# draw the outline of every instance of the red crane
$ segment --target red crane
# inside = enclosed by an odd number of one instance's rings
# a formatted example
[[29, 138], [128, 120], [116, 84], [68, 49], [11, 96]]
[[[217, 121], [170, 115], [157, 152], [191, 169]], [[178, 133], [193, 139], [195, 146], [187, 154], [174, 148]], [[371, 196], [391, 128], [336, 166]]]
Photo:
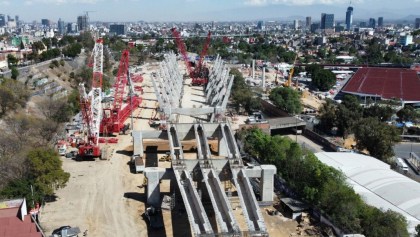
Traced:
[[93, 64], [93, 70], [92, 87], [91, 91], [87, 94], [83, 83], [79, 84], [81, 114], [83, 118], [84, 131], [87, 139], [79, 143], [79, 149], [77, 158], [80, 159], [92, 158], [101, 156], [101, 151], [98, 144], [100, 125], [100, 119], [102, 111], [102, 106], [101, 102], [102, 98], [102, 87], [103, 65], [103, 40], [101, 39], [96, 40], [94, 48], [92, 52]]
[[206, 85], [208, 81], [208, 78], [209, 72], [208, 68], [203, 65], [204, 58], [207, 54], [207, 51], [209, 47], [211, 39], [211, 32], [209, 31], [207, 35], [207, 37], [201, 53], [200, 56], [198, 64], [196, 66], [194, 76], [192, 79], [192, 84], [195, 85]]
[[179, 32], [174, 28], [171, 29], [171, 30], [176, 42], [178, 48], [185, 62], [188, 74], [192, 80], [192, 85], [194, 86], [199, 85], [203, 85], [207, 84], [208, 80], [208, 69], [204, 67], [203, 66], [203, 61], [208, 49], [210, 43], [211, 37], [211, 32], [209, 31], [202, 51], [200, 55], [199, 61], [196, 65], [195, 69], [193, 70], [189, 61], [187, 53], [184, 42], [183, 41]]
[[[141, 97], [134, 94], [129, 93], [125, 101], [124, 96], [127, 92], [125, 89], [128, 83], [130, 74], [129, 73], [129, 49], [125, 49], [122, 54], [120, 61], [119, 68], [116, 80], [113, 86], [114, 92], [114, 100], [113, 104], [111, 108], [104, 109], [104, 114], [101, 125], [101, 133], [116, 133], [125, 132], [129, 127], [129, 125], [124, 123], [130, 114], [132, 110], [139, 106], [142, 100]], [[127, 104], [124, 107], [124, 102]]]

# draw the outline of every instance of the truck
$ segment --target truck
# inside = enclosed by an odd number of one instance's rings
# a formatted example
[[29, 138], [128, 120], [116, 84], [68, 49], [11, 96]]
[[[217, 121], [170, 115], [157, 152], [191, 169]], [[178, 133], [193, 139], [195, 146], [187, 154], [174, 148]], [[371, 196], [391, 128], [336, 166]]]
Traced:
[[404, 159], [397, 157], [396, 158], [396, 166], [398, 170], [404, 173], [407, 173], [409, 170], [408, 166], [404, 160]]
[[57, 150], [60, 156], [61, 155], [63, 156], [66, 155], [67, 149], [67, 145], [65, 141], [63, 140], [61, 140], [57, 142]]

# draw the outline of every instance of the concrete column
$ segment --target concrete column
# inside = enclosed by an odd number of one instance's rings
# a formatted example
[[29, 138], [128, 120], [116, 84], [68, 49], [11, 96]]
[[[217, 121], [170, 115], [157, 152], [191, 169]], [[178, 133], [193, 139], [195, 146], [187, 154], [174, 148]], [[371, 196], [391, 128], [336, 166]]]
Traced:
[[264, 202], [273, 202], [274, 194], [274, 175], [277, 171], [275, 166], [273, 165], [261, 165], [261, 170], [262, 168], [261, 174], [260, 187], [261, 197], [261, 201]]
[[266, 85], [265, 74], [265, 68], [263, 65], [262, 70], [262, 87], [264, 90]]
[[144, 173], [147, 178], [147, 204], [152, 205], [150, 206], [158, 207], [160, 204], [160, 185], [159, 187], [160, 180], [163, 176], [165, 172], [165, 168], [153, 167], [149, 167], [145, 168]]
[[255, 79], [255, 60], [252, 60], [252, 78]]

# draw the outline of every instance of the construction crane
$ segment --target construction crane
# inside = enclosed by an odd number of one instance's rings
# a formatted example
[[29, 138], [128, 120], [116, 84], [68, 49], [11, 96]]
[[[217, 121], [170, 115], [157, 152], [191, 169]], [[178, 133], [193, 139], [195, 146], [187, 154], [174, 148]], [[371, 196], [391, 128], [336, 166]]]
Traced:
[[171, 29], [171, 30], [176, 42], [178, 49], [183, 57], [184, 62], [185, 62], [188, 74], [192, 80], [192, 85], [195, 86], [202, 85], [206, 85], [208, 81], [208, 69], [203, 66], [203, 61], [208, 49], [210, 43], [211, 37], [211, 32], [209, 31], [207, 35], [205, 43], [198, 62], [194, 70], [192, 69], [191, 64], [189, 61], [187, 53], [184, 42], [183, 41], [179, 32], [174, 28]]
[[[133, 93], [133, 90], [129, 90], [128, 95], [125, 100], [125, 94], [128, 92], [124, 89], [128, 86], [126, 85], [132, 86], [129, 76], [129, 49], [125, 49], [122, 53], [120, 61], [119, 68], [116, 80], [113, 86], [114, 92], [114, 100], [113, 104], [111, 108], [107, 108], [103, 110], [104, 114], [101, 124], [100, 129], [101, 133], [124, 133], [129, 129], [130, 125], [124, 123], [133, 110], [140, 105], [142, 99], [138, 96]], [[130, 103], [124, 106], [124, 101]]]
[[79, 145], [78, 158], [81, 159], [92, 158], [101, 156], [101, 151], [98, 144], [102, 111], [102, 89], [103, 67], [103, 39], [97, 39], [93, 51], [93, 69], [92, 88], [90, 92], [86, 94], [84, 83], [79, 84], [80, 103], [82, 118], [83, 116], [84, 133], [86, 133], [86, 139]]
[[283, 86], [286, 87], [291, 87], [292, 85], [292, 79], [294, 72], [294, 68], [297, 60], [298, 54], [296, 54], [293, 64], [289, 71], [288, 80], [287, 82], [283, 83]]
[[200, 55], [199, 61], [195, 68], [193, 77], [192, 78], [192, 84], [193, 86], [198, 85], [206, 85], [208, 81], [209, 69], [203, 65], [204, 58], [207, 54], [207, 52], [211, 39], [211, 32], [209, 31], [204, 45], [202, 51]]

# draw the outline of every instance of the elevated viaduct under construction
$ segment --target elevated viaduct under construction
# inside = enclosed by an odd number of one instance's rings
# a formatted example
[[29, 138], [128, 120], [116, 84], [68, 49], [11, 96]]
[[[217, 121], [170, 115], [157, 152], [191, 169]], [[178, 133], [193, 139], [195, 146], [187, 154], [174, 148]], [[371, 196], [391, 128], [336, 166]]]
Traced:
[[[210, 69], [208, 83], [203, 87], [192, 88], [188, 86], [179, 69], [179, 65], [174, 54], [168, 54], [159, 67], [159, 72], [154, 73], [153, 85], [159, 105], [158, 109], [160, 129], [152, 131], [138, 130], [132, 132], [134, 152], [133, 158], [143, 160], [146, 164], [146, 150], [153, 146], [158, 151], [166, 151], [171, 162], [171, 168], [163, 168], [152, 165], [144, 167], [144, 174], [147, 179], [147, 204], [156, 208], [160, 207], [162, 203], [162, 197], [159, 186], [162, 179], [171, 179], [174, 195], [172, 208], [181, 202], [188, 216], [191, 232], [195, 236], [269, 236], [259, 205], [272, 205], [274, 194], [273, 186], [276, 169], [274, 165], [244, 166], [233, 132], [229, 123], [225, 121], [224, 116], [233, 81], [233, 76], [229, 75], [229, 69], [218, 56]], [[196, 93], [201, 93], [202, 102], [200, 106], [191, 106], [191, 89]], [[258, 178], [259, 198], [254, 193], [253, 184]], [[238, 216], [234, 211], [239, 205], [242, 210], [242, 214]]]

